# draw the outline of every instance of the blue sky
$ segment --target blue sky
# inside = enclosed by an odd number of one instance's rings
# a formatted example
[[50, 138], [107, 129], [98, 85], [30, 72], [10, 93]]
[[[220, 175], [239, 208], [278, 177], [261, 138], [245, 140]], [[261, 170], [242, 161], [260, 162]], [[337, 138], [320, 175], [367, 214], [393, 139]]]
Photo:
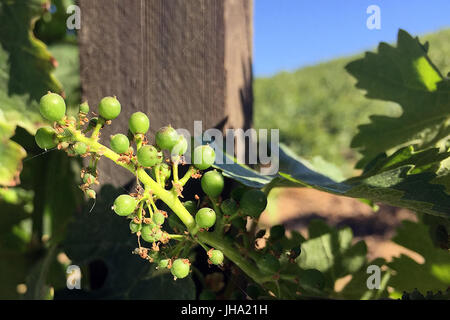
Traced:
[[[254, 0], [254, 45], [253, 50], [254, 72], [255, 76], [269, 76], [281, 71], [291, 71], [303, 66], [310, 65], [341, 56], [349, 55], [372, 49], [381, 41], [394, 42], [399, 27], [414, 35], [436, 31], [445, 27], [450, 27], [450, 0], [387, 0], [381, 1], [369, 0]], [[366, 26], [366, 21], [369, 16], [366, 12], [368, 5], [376, 5], [380, 6], [381, 30], [369, 30]]]

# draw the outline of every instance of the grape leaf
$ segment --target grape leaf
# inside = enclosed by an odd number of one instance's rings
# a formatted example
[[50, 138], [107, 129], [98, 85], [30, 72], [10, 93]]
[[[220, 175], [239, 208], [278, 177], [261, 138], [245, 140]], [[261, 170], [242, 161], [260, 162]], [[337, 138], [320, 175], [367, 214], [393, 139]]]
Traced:
[[373, 299], [386, 298], [388, 295], [386, 288], [389, 282], [391, 275], [388, 271], [380, 271], [380, 289], [369, 289], [367, 285], [367, 281], [371, 274], [367, 273], [368, 267], [372, 265], [375, 266], [381, 267], [385, 265], [386, 261], [382, 258], [378, 258], [369, 262], [364, 266], [357, 272], [353, 273], [351, 279], [345, 286], [341, 291], [334, 294], [337, 298], [364, 300]]
[[375, 202], [380, 202], [446, 218], [450, 218], [450, 179], [448, 165], [449, 152], [440, 152], [436, 147], [416, 152], [412, 146], [402, 148], [390, 156], [379, 157], [366, 172], [359, 176], [341, 182], [337, 182], [313, 169], [284, 145], [280, 145], [279, 154], [279, 170], [277, 175], [266, 176], [246, 166], [238, 164], [232, 164], [222, 165], [216, 163], [215, 167], [223, 170], [225, 176], [235, 179], [247, 186], [257, 188], [263, 188], [267, 191], [275, 187], [310, 187], [338, 195], [351, 197], [359, 199], [363, 198]]
[[[43, 43], [35, 38], [32, 31], [36, 20], [44, 11], [45, 0], [13, 0], [0, 2], [0, 20], [2, 24], [0, 31], [0, 127], [7, 123], [11, 137], [17, 124], [33, 134], [44, 122], [39, 113], [38, 100], [48, 91], [62, 93], [61, 86], [52, 74], [55, 64], [55, 60], [50, 54]], [[1, 169], [0, 176], [0, 185], [16, 185], [18, 181], [16, 177], [20, 171], [22, 159], [26, 154], [18, 145], [6, 139], [6, 135], [0, 134], [2, 144], [0, 148]]]
[[295, 259], [301, 269], [317, 269], [326, 276], [329, 288], [333, 288], [335, 281], [343, 276], [357, 272], [366, 262], [367, 248], [363, 240], [352, 245], [353, 234], [351, 229], [348, 227], [338, 230], [331, 228], [323, 228], [317, 223], [313, 223], [308, 233], [313, 236], [301, 244], [301, 254]]
[[450, 114], [450, 80], [444, 77], [427, 56], [428, 44], [422, 45], [418, 38], [414, 38], [405, 31], [400, 29], [398, 33], [397, 48], [383, 42], [379, 44], [377, 53], [367, 52], [364, 58], [351, 62], [346, 66], [346, 70], [358, 80], [356, 87], [367, 90], [366, 98], [397, 102], [402, 108], [403, 112], [401, 116], [396, 118], [376, 115], [370, 117], [371, 123], [359, 126], [359, 133], [353, 138], [351, 146], [358, 149], [364, 157], [357, 165], [361, 169], [371, 160], [379, 154], [402, 145], [414, 143], [420, 146], [425, 145], [430, 145], [449, 134], [447, 124]]
[[15, 127], [3, 120], [0, 113], [0, 186], [13, 186], [17, 185], [20, 181], [19, 177], [22, 167], [22, 159], [26, 156], [26, 152], [22, 146], [8, 139], [14, 134]]
[[393, 239], [393, 241], [402, 246], [418, 253], [425, 259], [424, 263], [420, 264], [406, 255], [402, 255], [393, 259], [393, 261], [387, 264], [391, 269], [395, 271], [389, 283], [397, 292], [401, 293], [404, 291], [411, 292], [416, 288], [422, 292], [441, 290], [445, 291], [450, 284], [450, 256], [447, 250], [441, 249], [434, 246], [429, 234], [429, 227], [423, 224], [408, 221], [404, 221]]

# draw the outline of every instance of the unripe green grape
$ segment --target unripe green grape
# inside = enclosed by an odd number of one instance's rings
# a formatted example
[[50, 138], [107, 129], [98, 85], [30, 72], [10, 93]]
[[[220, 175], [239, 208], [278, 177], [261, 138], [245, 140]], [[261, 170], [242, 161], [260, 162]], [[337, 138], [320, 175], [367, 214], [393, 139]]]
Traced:
[[79, 109], [79, 113], [83, 113], [85, 114], [89, 113], [90, 108], [89, 107], [88, 103], [86, 102], [82, 102], [84, 103], [80, 104]]
[[185, 278], [189, 273], [190, 269], [190, 265], [188, 260], [186, 259], [176, 259], [173, 263], [171, 269], [170, 269], [173, 276], [180, 279]]
[[216, 219], [216, 214], [214, 210], [210, 208], [201, 208], [197, 213], [195, 217], [196, 222], [200, 228], [208, 228], [212, 227], [215, 223]]
[[144, 167], [152, 167], [157, 164], [162, 162], [162, 155], [154, 146], [150, 145], [145, 145], [140, 148], [137, 153], [137, 158], [140, 165]]
[[88, 198], [95, 199], [96, 197], [96, 192], [94, 190], [90, 189], [86, 189], [85, 192], [85, 193]]
[[40, 98], [40, 112], [42, 116], [46, 119], [50, 121], [57, 121], [61, 120], [64, 116], [66, 111], [66, 105], [64, 99], [58, 94], [50, 92]]
[[222, 265], [224, 260], [224, 256], [222, 252], [223, 251], [217, 250], [212, 250], [209, 255], [209, 260], [210, 260], [212, 264], [218, 265]]
[[267, 205], [267, 197], [264, 192], [257, 189], [252, 189], [245, 192], [242, 197], [240, 203], [240, 208], [242, 212], [246, 215], [256, 218], [258, 218], [265, 209]]
[[57, 142], [56, 135], [55, 131], [50, 127], [41, 127], [36, 131], [35, 140], [38, 146], [42, 149], [51, 149], [57, 146]]
[[137, 233], [135, 232], [141, 231], [142, 227], [142, 224], [138, 223], [136, 223], [132, 220], [131, 219], [129, 226], [129, 227], [131, 231], [131, 233]]
[[183, 201], [183, 206], [187, 209], [190, 214], [194, 215], [197, 211], [197, 205], [195, 201], [189, 200], [184, 202]]
[[154, 224], [155, 223], [151, 223], [143, 226], [141, 230], [141, 236], [145, 241], [150, 243], [159, 241], [161, 238], [163, 234], [163, 232], [158, 225]]
[[160, 225], [164, 224], [165, 220], [165, 218], [164, 214], [160, 211], [157, 211], [153, 213], [153, 215], [152, 219], [155, 224]]
[[114, 119], [120, 114], [121, 110], [121, 105], [119, 101], [118, 101], [116, 97], [104, 97], [100, 102], [98, 107], [99, 115], [105, 119], [108, 120], [112, 120]]
[[210, 166], [214, 164], [215, 160], [215, 152], [213, 148], [212, 148], [208, 145], [203, 145], [195, 148], [193, 154], [193, 163], [196, 168], [200, 170], [204, 170], [209, 168]]
[[238, 209], [238, 205], [236, 201], [234, 199], [230, 198], [225, 200], [221, 203], [220, 207], [224, 215], [230, 216], [236, 213]]
[[159, 269], [164, 269], [168, 267], [170, 260], [171, 259], [163, 259], [159, 261], [158, 266]]
[[176, 156], [180, 156], [186, 153], [188, 147], [188, 143], [186, 139], [183, 135], [179, 135], [178, 141], [176, 143], [171, 150], [171, 155], [172, 157]]
[[95, 176], [90, 173], [85, 173], [83, 177], [83, 182], [86, 184], [91, 185], [95, 182], [96, 178]]
[[265, 254], [259, 258], [257, 264], [261, 271], [268, 273], [276, 273], [280, 268], [280, 263], [278, 259], [272, 255], [270, 254]]
[[164, 150], [172, 150], [172, 149], [176, 144], [178, 142], [179, 136], [175, 129], [169, 125], [164, 127], [160, 128], [156, 134], [156, 142], [159, 147]]
[[111, 136], [110, 142], [110, 146], [113, 151], [120, 154], [127, 152], [129, 148], [130, 144], [129, 140], [127, 136], [121, 133]]
[[129, 127], [130, 131], [134, 134], [144, 134], [148, 131], [150, 123], [149, 124], [149, 119], [145, 113], [141, 112], [136, 112], [131, 115], [131, 116], [129, 120]]
[[283, 225], [274, 225], [276, 226], [272, 226], [270, 230], [270, 240], [276, 241], [277, 240], [281, 239], [285, 234], [285, 229]]
[[224, 180], [223, 175], [219, 172], [215, 170], [214, 170], [206, 172], [202, 177], [201, 180], [201, 185], [202, 189], [205, 193], [206, 194], [211, 197], [216, 197], [222, 193], [224, 186]]
[[113, 209], [115, 213], [121, 216], [127, 216], [134, 212], [135, 209], [137, 205], [135, 198], [129, 195], [123, 194], [119, 196], [118, 196], [114, 202]]
[[88, 148], [86, 144], [82, 142], [76, 142], [72, 147], [75, 153], [79, 155], [82, 155], [86, 153]]

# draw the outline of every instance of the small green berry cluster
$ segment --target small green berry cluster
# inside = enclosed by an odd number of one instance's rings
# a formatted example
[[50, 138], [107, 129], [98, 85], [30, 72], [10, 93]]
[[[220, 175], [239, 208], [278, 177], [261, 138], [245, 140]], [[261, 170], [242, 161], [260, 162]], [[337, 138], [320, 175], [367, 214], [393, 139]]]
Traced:
[[[169, 269], [177, 280], [189, 276], [192, 257], [192, 248], [199, 244], [205, 251], [208, 263], [222, 268], [228, 259], [232, 261], [259, 284], [276, 279], [279, 275], [281, 263], [287, 259], [292, 262], [300, 252], [299, 248], [289, 243], [282, 226], [272, 227], [266, 246], [260, 249], [257, 244], [258, 240], [265, 237], [257, 231], [258, 219], [267, 206], [267, 197], [265, 192], [240, 185], [232, 189], [229, 196], [225, 196], [225, 179], [221, 171], [211, 168], [215, 161], [215, 150], [207, 144], [193, 148], [191, 165], [186, 165], [185, 156], [190, 143], [170, 125], [157, 129], [154, 139], [155, 144], [150, 144], [147, 136], [151, 123], [145, 113], [135, 112], [128, 118], [128, 132], [117, 133], [109, 137], [109, 148], [99, 141], [101, 129], [108, 125], [121, 114], [122, 107], [117, 97], [104, 97], [98, 104], [98, 115], [91, 111], [87, 102], [80, 104], [77, 118], [65, 116], [66, 106], [63, 98], [56, 93], [48, 93], [40, 100], [40, 113], [53, 125], [40, 128], [35, 134], [36, 143], [43, 149], [57, 148], [65, 151], [71, 156], [90, 157], [89, 165], [81, 170], [82, 183], [80, 187], [89, 199], [97, 197], [93, 187], [99, 183], [97, 164], [102, 157], [106, 157], [135, 175], [137, 183], [134, 192], [118, 195], [111, 208], [116, 215], [129, 219], [129, 229], [137, 238], [137, 247], [133, 252], [148, 261], [155, 264], [158, 269]], [[205, 197], [196, 196], [194, 200], [182, 201], [183, 189], [190, 179], [200, 179], [200, 184]], [[179, 176], [179, 166], [186, 168], [183, 177]], [[160, 209], [162, 204], [166, 205], [165, 210]]]

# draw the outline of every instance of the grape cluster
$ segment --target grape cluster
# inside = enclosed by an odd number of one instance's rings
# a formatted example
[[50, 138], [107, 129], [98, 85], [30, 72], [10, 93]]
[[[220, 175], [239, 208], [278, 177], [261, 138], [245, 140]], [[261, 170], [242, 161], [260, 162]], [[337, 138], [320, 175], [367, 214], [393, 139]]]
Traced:
[[[97, 163], [102, 156], [107, 157], [135, 174], [137, 179], [136, 189], [132, 193], [118, 195], [112, 206], [112, 211], [117, 215], [129, 219], [129, 231], [136, 236], [138, 246], [133, 252], [152, 263], [159, 269], [169, 269], [176, 279], [184, 278], [190, 274], [190, 249], [195, 245], [199, 245], [205, 249], [208, 263], [222, 268], [227, 259], [252, 259], [262, 277], [276, 277], [280, 270], [286, 240], [284, 227], [280, 226], [272, 227], [266, 247], [262, 250], [250, 246], [265, 234], [260, 232], [251, 233], [246, 226], [250, 220], [255, 227], [258, 219], [267, 206], [267, 196], [263, 191], [240, 185], [232, 189], [229, 197], [224, 196], [225, 179], [221, 171], [211, 168], [215, 161], [215, 150], [208, 145], [200, 145], [192, 150], [192, 163], [183, 177], [178, 176], [178, 166], [186, 166], [185, 155], [189, 146], [187, 139], [169, 125], [157, 130], [154, 138], [155, 144], [150, 144], [147, 137], [150, 127], [150, 120], [144, 112], [134, 112], [129, 119], [127, 132], [117, 133], [109, 137], [109, 149], [99, 142], [101, 129], [109, 124], [121, 114], [122, 106], [116, 97], [104, 97], [98, 105], [98, 115], [91, 112], [88, 103], [82, 103], [79, 108], [78, 118], [66, 116], [64, 99], [55, 93], [48, 93], [40, 100], [40, 111], [43, 117], [52, 122], [54, 126], [47, 126], [39, 129], [35, 135], [37, 145], [44, 149], [56, 148], [65, 150], [71, 156], [90, 157], [90, 164], [81, 171], [82, 183], [80, 187], [88, 197], [95, 199], [96, 195], [93, 186], [99, 183]], [[195, 179], [201, 178], [200, 184], [205, 197], [181, 202], [183, 198], [183, 189], [190, 178]], [[289, 248], [288, 256], [292, 261], [299, 253], [299, 248]], [[238, 248], [255, 251], [247, 258], [240, 255]], [[231, 239], [235, 242], [236, 246], [225, 245]], [[166, 205], [163, 211], [161, 203]], [[245, 267], [246, 262], [239, 262]]]

